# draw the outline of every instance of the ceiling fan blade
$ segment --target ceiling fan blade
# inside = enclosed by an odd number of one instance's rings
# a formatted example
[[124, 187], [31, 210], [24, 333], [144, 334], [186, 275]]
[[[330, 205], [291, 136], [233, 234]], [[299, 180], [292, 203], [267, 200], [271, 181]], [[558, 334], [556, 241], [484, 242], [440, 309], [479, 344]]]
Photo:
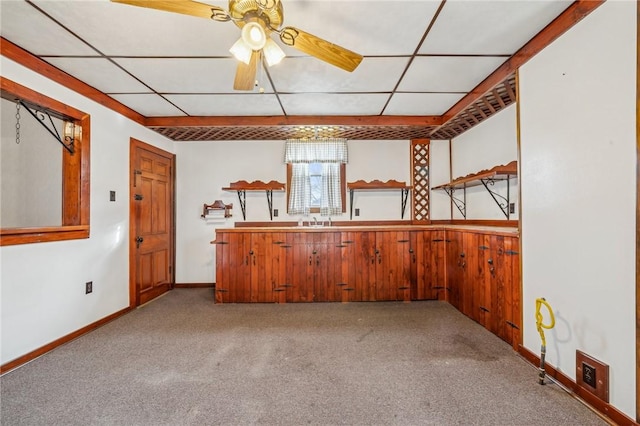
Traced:
[[226, 21], [230, 20], [230, 16], [224, 9], [207, 4], [189, 0], [176, 0], [172, 1], [160, 0], [110, 0], [115, 3], [121, 3], [141, 7], [154, 9], [171, 12], [221, 21]]
[[249, 91], [254, 89], [255, 85], [257, 68], [259, 60], [260, 54], [258, 51], [252, 51], [251, 58], [249, 64], [239, 61], [234, 81], [234, 90], [240, 90]]
[[363, 58], [361, 55], [342, 47], [329, 42], [311, 34], [293, 27], [285, 27], [280, 32], [280, 37], [283, 43], [347, 71], [352, 72], [359, 65]]

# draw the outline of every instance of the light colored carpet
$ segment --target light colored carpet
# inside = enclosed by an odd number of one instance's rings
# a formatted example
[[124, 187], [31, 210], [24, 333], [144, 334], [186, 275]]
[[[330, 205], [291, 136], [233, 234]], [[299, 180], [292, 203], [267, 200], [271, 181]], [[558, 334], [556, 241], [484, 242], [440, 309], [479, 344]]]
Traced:
[[444, 302], [317, 304], [260, 304], [214, 305], [211, 289], [176, 289], [165, 296], [0, 378], [2, 425], [236, 425], [253, 424], [278, 425], [324, 424], [389, 425], [600, 425], [607, 423], [555, 385], [537, 385], [537, 370], [520, 358], [507, 344]]

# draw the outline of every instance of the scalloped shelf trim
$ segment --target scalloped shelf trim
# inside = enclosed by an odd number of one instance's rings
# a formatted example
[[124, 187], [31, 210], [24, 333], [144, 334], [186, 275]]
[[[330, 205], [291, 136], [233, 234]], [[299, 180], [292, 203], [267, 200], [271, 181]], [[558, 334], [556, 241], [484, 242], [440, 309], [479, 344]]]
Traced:
[[373, 180], [369, 182], [362, 180], [357, 181], [348, 183], [347, 186], [348, 189], [406, 189], [410, 188], [405, 182], [401, 182], [396, 180], [389, 180], [385, 182], [378, 180]]
[[267, 183], [260, 180], [257, 180], [250, 183], [244, 180], [240, 180], [236, 182], [230, 183], [228, 187], [221, 188], [224, 190], [285, 190], [285, 184], [273, 180]]
[[505, 165], [499, 165], [487, 170], [482, 170], [482, 171], [466, 175], [467, 176], [458, 177], [450, 183], [455, 184], [461, 181], [484, 177], [484, 176], [499, 175], [517, 175], [517, 161], [515, 160]]

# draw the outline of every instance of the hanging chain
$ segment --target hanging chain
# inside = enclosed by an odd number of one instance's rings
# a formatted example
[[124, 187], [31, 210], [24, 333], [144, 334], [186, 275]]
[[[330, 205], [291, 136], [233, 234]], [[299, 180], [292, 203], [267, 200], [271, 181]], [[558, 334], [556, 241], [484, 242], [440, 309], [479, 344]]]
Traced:
[[16, 126], [15, 124], [16, 132], [16, 144], [20, 144], [20, 103], [16, 103], [16, 116], [15, 114], [16, 120]]

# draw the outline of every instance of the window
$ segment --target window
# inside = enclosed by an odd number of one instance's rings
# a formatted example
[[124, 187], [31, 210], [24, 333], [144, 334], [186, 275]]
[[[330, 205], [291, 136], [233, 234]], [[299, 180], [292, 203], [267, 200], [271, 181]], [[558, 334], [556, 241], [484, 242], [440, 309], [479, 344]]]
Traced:
[[285, 161], [287, 165], [287, 197], [288, 213], [306, 215], [310, 213], [319, 213], [324, 216], [345, 213], [345, 187], [346, 163], [348, 159], [346, 140], [342, 139], [298, 139], [296, 140], [288, 140], [285, 146]]
[[[0, 225], [0, 245], [12, 245], [39, 242], [89, 238], [89, 150], [90, 116], [85, 113], [34, 91], [3, 77], [0, 81], [3, 106], [9, 103], [13, 124], [8, 126], [3, 110], [3, 130], [2, 134], [3, 162], [8, 161], [10, 155], [20, 158], [24, 167], [2, 167], [2, 221]], [[23, 126], [40, 127], [45, 131], [33, 138], [25, 131], [19, 132]], [[55, 140], [55, 132], [68, 146], [73, 139], [72, 153]], [[22, 151], [10, 153], [9, 148]], [[38, 184], [38, 180], [49, 185]], [[43, 124], [48, 124], [45, 130]]]

